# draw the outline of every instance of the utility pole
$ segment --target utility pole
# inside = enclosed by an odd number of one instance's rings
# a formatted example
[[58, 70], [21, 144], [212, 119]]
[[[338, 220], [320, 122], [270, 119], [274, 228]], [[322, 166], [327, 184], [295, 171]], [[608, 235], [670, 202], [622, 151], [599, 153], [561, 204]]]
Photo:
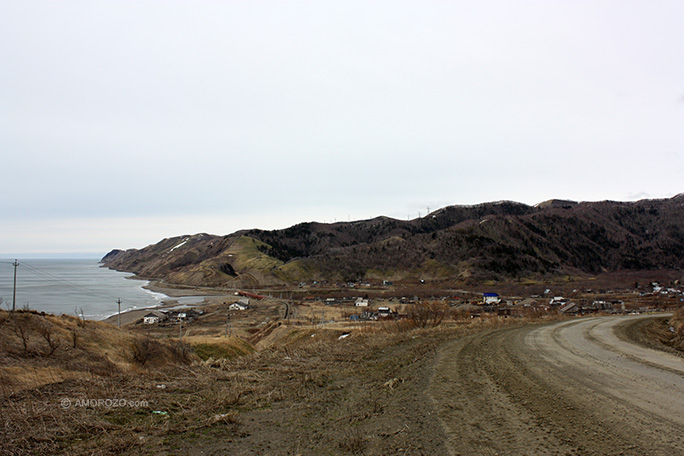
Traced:
[[14, 263], [12, 263], [14, 267], [14, 280], [13, 293], [12, 312], [16, 311], [15, 310], [16, 296], [16, 290], [17, 272], [17, 268], [19, 264], [17, 260], [15, 259]]
[[121, 304], [121, 299], [119, 298], [117, 299], [118, 309], [118, 327], [121, 328], [121, 308], [120, 310]]
[[182, 345], [182, 325], [183, 319], [179, 317], [179, 344]]

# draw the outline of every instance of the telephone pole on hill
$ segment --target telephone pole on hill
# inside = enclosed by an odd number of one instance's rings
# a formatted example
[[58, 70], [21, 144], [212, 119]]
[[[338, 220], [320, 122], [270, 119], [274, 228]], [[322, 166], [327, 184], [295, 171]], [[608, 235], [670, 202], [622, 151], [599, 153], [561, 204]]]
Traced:
[[16, 311], [15, 310], [16, 296], [16, 290], [17, 272], [17, 268], [19, 264], [17, 260], [15, 259], [14, 263], [12, 263], [14, 267], [14, 278], [13, 295], [12, 308], [12, 312]]
[[121, 312], [120, 308], [121, 304], [121, 299], [119, 298], [117, 299], [118, 309], [118, 327], [121, 328]]

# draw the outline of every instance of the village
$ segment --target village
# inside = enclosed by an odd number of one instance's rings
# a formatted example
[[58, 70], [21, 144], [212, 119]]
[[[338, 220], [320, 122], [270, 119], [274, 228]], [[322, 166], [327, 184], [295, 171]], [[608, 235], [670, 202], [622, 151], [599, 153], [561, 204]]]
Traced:
[[357, 325], [400, 320], [411, 317], [417, 306], [424, 302], [436, 303], [444, 321], [471, 319], [510, 318], [569, 317], [599, 314], [634, 314], [666, 311], [684, 302], [684, 293], [678, 283], [664, 284], [654, 282], [630, 289], [596, 291], [575, 289], [566, 294], [556, 294], [550, 289], [526, 297], [504, 295], [493, 291], [477, 292], [458, 290], [446, 296], [384, 296], [371, 289], [369, 284], [350, 284], [345, 292], [335, 291], [328, 294], [316, 284], [300, 284], [300, 296], [285, 298], [276, 293], [236, 291], [229, 295], [208, 297], [198, 304], [138, 311], [136, 318], [127, 323], [135, 329], [176, 337], [184, 331], [186, 336], [235, 335], [249, 339], [255, 334], [277, 323], [292, 326], [312, 325], [351, 330]]

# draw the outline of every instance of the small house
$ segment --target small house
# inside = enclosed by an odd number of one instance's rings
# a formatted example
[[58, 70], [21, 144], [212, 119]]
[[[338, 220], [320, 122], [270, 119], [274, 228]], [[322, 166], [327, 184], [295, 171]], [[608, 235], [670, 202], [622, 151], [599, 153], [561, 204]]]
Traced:
[[166, 315], [163, 313], [159, 311], [152, 311], [143, 316], [143, 324], [156, 324], [165, 319], [166, 319]]
[[483, 293], [483, 304], [486, 305], [496, 304], [500, 303], [501, 299], [499, 295], [496, 293]]
[[576, 303], [572, 302], [567, 302], [559, 309], [559, 313], [569, 315], [576, 315], [581, 312], [580, 308]]
[[562, 306], [566, 304], [569, 300], [561, 296], [555, 296], [549, 301], [549, 305], [552, 306]]
[[369, 301], [368, 299], [364, 299], [359, 297], [355, 302], [355, 306], [360, 307], [368, 307], [369, 303]]
[[399, 316], [398, 312], [394, 311], [389, 307], [379, 307], [376, 316], [377, 314], [377, 319], [384, 320], [391, 319], [395, 319], [399, 318]]

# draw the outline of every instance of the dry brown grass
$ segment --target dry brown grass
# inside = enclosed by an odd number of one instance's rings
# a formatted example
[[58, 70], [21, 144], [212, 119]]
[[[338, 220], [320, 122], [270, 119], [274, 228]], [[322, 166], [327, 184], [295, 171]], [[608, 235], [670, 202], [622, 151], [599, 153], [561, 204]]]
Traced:
[[85, 321], [67, 315], [57, 316], [32, 311], [0, 312], [0, 375], [11, 390], [30, 388], [55, 382], [86, 377], [90, 375], [109, 376], [131, 373], [138, 373], [144, 368], [159, 368], [174, 363], [190, 362], [189, 356], [173, 344], [159, 342], [147, 336], [138, 336], [98, 321]]
[[[447, 319], [435, 328], [420, 328], [404, 320], [354, 326], [351, 330], [328, 327], [275, 325], [268, 335], [273, 342], [254, 352], [245, 341], [205, 336], [185, 340], [196, 345], [242, 347], [244, 356], [211, 357], [189, 364], [180, 363], [168, 345], [149, 340], [154, 350], [167, 350], [136, 364], [131, 348], [139, 336], [90, 321], [81, 329], [76, 319], [30, 315], [22, 318], [54, 322], [56, 334], [64, 338], [70, 329], [81, 330], [76, 351], [63, 345], [47, 356], [48, 342], [31, 336], [29, 346], [30, 355], [25, 355], [20, 337], [10, 329], [9, 316], [0, 314], [0, 332], [5, 335], [3, 356], [13, 364], [1, 371], [21, 384], [32, 375], [41, 379], [23, 387], [4, 385], [0, 391], [0, 429], [6, 440], [0, 454], [157, 454], [184, 453], [202, 447], [208, 453], [229, 454], [273, 443], [292, 452], [326, 453], [386, 454], [421, 440], [425, 430], [406, 431], [401, 421], [421, 416], [422, 409], [406, 409], [404, 402], [422, 391], [421, 383], [430, 356], [446, 341], [474, 331], [514, 323], [512, 319], [493, 318], [453, 320]], [[129, 407], [75, 406], [77, 400], [123, 399], [137, 405]], [[64, 398], [72, 402], [72, 407], [62, 407]], [[79, 368], [72, 377], [69, 365]], [[275, 454], [267, 448], [262, 454]]]
[[668, 337], [667, 344], [680, 351], [684, 352], [684, 307], [681, 307], [673, 312], [673, 316], [669, 320], [669, 325], [667, 329], [669, 338]]

